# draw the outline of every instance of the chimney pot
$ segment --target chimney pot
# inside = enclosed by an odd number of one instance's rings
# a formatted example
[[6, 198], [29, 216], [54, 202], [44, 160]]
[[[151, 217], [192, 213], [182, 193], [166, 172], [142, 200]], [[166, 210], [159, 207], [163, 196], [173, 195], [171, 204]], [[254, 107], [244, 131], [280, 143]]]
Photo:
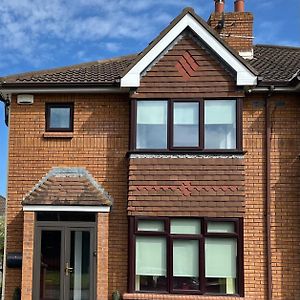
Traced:
[[235, 0], [234, 5], [235, 12], [244, 12], [245, 10], [245, 5], [244, 0]]
[[223, 13], [224, 11], [224, 4], [225, 0], [215, 0], [215, 13]]

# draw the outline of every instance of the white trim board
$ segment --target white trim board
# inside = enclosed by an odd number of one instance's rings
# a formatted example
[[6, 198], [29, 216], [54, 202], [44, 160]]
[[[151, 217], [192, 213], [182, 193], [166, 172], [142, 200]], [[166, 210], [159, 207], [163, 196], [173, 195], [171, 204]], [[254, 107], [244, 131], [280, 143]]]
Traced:
[[237, 76], [236, 81], [238, 86], [246, 86], [244, 85], [255, 86], [257, 83], [257, 76], [254, 74], [240, 61], [219, 41], [191, 15], [187, 14], [153, 47], [150, 51], [125, 74], [121, 80], [121, 87], [140, 87], [140, 80], [142, 72], [171, 44], [188, 26], [219, 56], [230, 66], [236, 71]]
[[98, 212], [109, 213], [112, 207], [108, 206], [67, 206], [47, 205], [24, 205], [23, 207], [23, 211], [29, 211], [33, 212], [38, 211], [59, 212]]

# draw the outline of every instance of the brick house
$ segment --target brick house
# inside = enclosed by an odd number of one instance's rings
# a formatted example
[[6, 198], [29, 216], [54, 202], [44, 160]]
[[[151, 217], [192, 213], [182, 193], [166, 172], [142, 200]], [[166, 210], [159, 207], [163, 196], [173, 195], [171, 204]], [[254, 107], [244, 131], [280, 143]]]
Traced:
[[299, 196], [300, 106], [298, 101], [300, 89], [300, 48], [259, 45], [252, 44], [253, 15], [244, 11], [244, 0], [235, 0], [235, 12], [224, 12], [224, 1], [215, 0], [215, 10], [206, 23], [190, 8], [185, 9], [143, 52], [135, 55], [1, 78], [0, 91], [6, 106], [9, 129], [9, 165], [7, 207], [6, 260], [3, 299], [11, 299], [16, 288], [21, 287], [22, 300], [109, 299], [119, 291], [124, 300], [151, 299], [263, 300], [278, 299], [292, 300], [300, 299], [300, 235]]

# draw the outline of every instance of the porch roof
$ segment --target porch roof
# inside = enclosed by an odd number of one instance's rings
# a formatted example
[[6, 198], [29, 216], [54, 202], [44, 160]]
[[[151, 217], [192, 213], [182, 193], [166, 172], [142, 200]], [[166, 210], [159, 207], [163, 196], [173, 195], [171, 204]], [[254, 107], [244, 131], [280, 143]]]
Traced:
[[37, 184], [24, 198], [22, 202], [22, 206], [41, 205], [50, 206], [48, 205], [59, 206], [105, 206], [110, 207], [113, 202], [113, 198], [109, 194], [93, 177], [85, 168], [61, 168], [57, 167], [50, 170], [48, 174], [40, 180]]

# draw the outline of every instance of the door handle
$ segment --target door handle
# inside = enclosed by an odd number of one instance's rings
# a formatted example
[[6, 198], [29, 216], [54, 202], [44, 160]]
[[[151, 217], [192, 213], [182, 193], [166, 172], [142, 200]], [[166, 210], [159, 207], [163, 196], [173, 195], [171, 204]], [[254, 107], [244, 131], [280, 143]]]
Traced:
[[67, 276], [71, 273], [72, 273], [74, 269], [71, 267], [69, 267], [69, 263], [67, 261], [65, 264], [65, 275]]

